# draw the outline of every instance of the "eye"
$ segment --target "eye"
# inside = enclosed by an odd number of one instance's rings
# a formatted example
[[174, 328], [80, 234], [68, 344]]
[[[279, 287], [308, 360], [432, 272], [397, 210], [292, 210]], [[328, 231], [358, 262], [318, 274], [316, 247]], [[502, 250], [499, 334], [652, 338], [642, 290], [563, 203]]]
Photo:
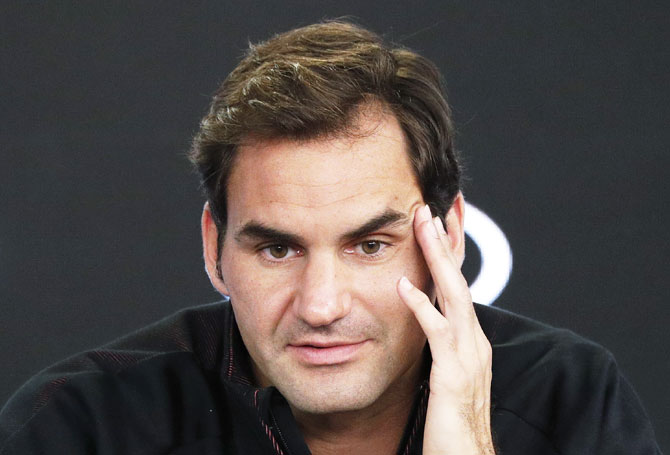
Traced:
[[267, 248], [267, 249], [270, 255], [275, 258], [280, 259], [285, 257], [288, 253], [288, 247], [284, 245], [273, 245]]
[[263, 258], [267, 261], [273, 262], [277, 262], [290, 259], [296, 256], [302, 255], [301, 251], [287, 245], [283, 244], [272, 244], [274, 245], [269, 245], [259, 250]]
[[344, 250], [348, 254], [355, 254], [362, 259], [371, 260], [375, 260], [382, 259], [388, 253], [387, 249], [392, 246], [388, 243], [380, 240], [371, 239], [360, 242]]
[[381, 247], [381, 242], [374, 240], [368, 240], [370, 241], [365, 241], [360, 244], [361, 248], [364, 253], [369, 255], [374, 254], [380, 251]]

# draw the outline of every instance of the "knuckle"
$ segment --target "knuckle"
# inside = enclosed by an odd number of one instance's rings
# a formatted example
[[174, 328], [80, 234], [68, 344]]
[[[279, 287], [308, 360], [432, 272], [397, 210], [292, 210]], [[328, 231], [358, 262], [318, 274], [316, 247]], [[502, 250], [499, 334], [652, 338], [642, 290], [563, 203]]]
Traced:
[[435, 321], [433, 329], [437, 335], [446, 339], [453, 341], [453, 337], [451, 334], [450, 326], [446, 318], [441, 318]]

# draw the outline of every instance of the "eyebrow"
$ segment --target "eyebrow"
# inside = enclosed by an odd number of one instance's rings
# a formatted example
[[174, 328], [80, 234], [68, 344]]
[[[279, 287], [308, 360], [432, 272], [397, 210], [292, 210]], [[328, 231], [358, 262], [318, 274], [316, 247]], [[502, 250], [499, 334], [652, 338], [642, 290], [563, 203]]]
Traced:
[[236, 232], [234, 238], [239, 243], [243, 242], [245, 239], [256, 240], [263, 240], [272, 241], [281, 244], [303, 244], [303, 240], [300, 236], [276, 229], [255, 221], [249, 221], [241, 228]]
[[365, 236], [383, 228], [393, 227], [399, 225], [408, 223], [408, 216], [401, 212], [388, 208], [385, 211], [366, 222], [362, 225], [346, 233], [342, 237], [343, 240], [353, 240]]
[[[262, 223], [255, 221], [249, 221], [235, 233], [234, 238], [239, 244], [246, 239], [271, 241], [280, 244], [297, 245], [305, 245], [304, 239], [301, 236], [285, 231], [270, 227]], [[408, 223], [408, 216], [401, 212], [389, 208], [380, 214], [375, 216], [360, 226], [353, 229], [343, 234], [340, 239], [342, 241], [350, 241], [365, 236], [383, 228], [386, 228]]]

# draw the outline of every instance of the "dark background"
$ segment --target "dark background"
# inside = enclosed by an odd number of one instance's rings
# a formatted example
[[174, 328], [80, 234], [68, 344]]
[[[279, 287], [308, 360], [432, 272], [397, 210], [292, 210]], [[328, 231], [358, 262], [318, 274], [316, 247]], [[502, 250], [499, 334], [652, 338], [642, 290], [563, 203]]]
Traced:
[[[40, 368], [83, 349], [93, 347], [184, 307], [216, 300], [203, 269], [198, 229], [203, 200], [185, 154], [212, 92], [244, 52], [247, 43], [316, 20], [346, 15], [432, 58], [445, 74], [470, 181], [465, 188], [466, 198], [496, 220], [509, 239], [515, 259], [511, 282], [495, 304], [577, 332], [609, 348], [641, 397], [653, 421], [662, 447], [670, 448], [670, 400], [664, 381], [670, 376], [668, 246], [670, 192], [667, 181], [670, 107], [670, 3], [664, 1], [552, 2], [521, 1], [497, 2], [441, 1], [402, 3], [383, 1], [261, 2], [247, 1], [204, 2], [3, 2], [0, 8], [1, 31], [0, 294], [0, 403]], [[470, 255], [468, 273], [476, 269], [477, 254]]]

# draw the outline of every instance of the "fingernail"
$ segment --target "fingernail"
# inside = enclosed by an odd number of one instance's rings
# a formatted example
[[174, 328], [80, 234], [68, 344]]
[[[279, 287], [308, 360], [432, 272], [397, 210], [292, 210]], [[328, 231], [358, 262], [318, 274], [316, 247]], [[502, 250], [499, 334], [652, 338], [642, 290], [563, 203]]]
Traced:
[[404, 289], [405, 290], [411, 290], [413, 286], [408, 279], [404, 276], [400, 279], [399, 283], [400, 287]]
[[436, 216], [437, 217], [433, 218], [433, 222], [438, 232], [442, 234], [446, 234], [446, 231], [442, 222], [440, 218]]
[[421, 212], [420, 214], [423, 220], [428, 220], [432, 218], [429, 206], [427, 204], [420, 208]]
[[439, 238], [439, 235], [438, 230], [433, 219], [429, 218], [427, 219], [431, 222], [429, 223], [431, 226], [431, 232], [435, 238]]
[[[432, 215], [429, 207], [427, 204], [419, 209], [419, 222], [421, 223], [425, 221], [428, 222], [432, 221]], [[431, 233], [435, 238], [439, 238], [439, 235], [434, 223], [428, 223], [432, 226], [428, 229], [430, 229]]]

